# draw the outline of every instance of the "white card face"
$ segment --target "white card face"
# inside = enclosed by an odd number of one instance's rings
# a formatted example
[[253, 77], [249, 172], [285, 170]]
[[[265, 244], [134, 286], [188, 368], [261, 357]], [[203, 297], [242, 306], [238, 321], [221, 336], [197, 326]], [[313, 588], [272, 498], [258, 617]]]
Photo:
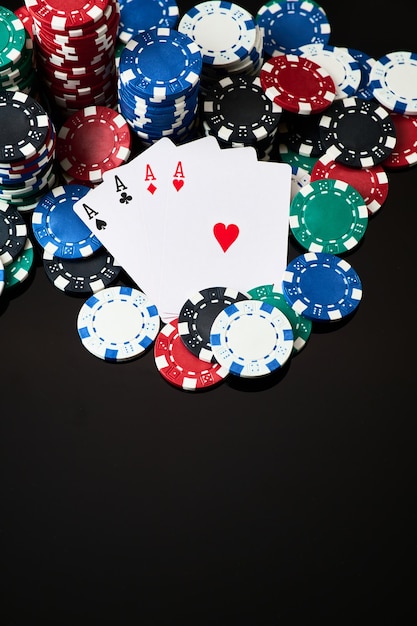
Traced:
[[182, 174], [184, 183], [179, 193], [173, 195], [172, 191], [167, 194], [166, 232], [164, 248], [165, 259], [159, 291], [158, 306], [162, 319], [167, 322], [177, 316], [184, 302], [197, 291], [214, 286], [223, 286], [245, 291], [258, 285], [278, 282], [287, 265], [291, 176], [290, 164], [269, 162], [259, 162], [251, 159], [245, 148], [233, 148], [229, 150], [222, 150], [222, 154], [204, 166], [209, 168], [203, 171], [196, 159], [182, 158], [180, 149], [174, 158], [180, 157]]
[[106, 172], [103, 177], [103, 182], [86, 194], [83, 199], [74, 205], [74, 210], [123, 267], [137, 285], [153, 300], [156, 295], [156, 277], [159, 272], [159, 252], [153, 242], [157, 241], [159, 229], [163, 228], [163, 223], [168, 179], [164, 170], [169, 163], [166, 159], [166, 155], [175, 150], [175, 144], [166, 137], [148, 148], [127, 164]]

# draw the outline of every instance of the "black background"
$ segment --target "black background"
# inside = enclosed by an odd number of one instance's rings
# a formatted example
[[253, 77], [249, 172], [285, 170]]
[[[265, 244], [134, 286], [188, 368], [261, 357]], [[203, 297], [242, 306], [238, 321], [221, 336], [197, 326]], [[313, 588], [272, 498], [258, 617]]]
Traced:
[[[406, 171], [389, 173], [390, 195], [381, 210], [371, 218], [363, 243], [346, 257], [362, 278], [364, 294], [357, 312], [348, 322], [314, 329], [308, 343], [279, 376], [248, 384], [235, 379], [205, 393], [186, 393], [168, 385], [156, 370], [151, 351], [132, 363], [112, 364], [95, 359], [81, 344], [75, 327], [81, 302], [57, 290], [48, 281], [39, 262], [23, 289], [0, 298], [0, 519], [1, 623], [7, 626], [27, 626], [37, 623], [65, 626], [143, 624], [147, 626], [183, 624], [204, 625], [353, 624], [365, 619], [380, 624], [416, 625], [416, 516], [415, 325], [417, 168]], [[331, 44], [358, 48], [377, 58], [393, 50], [416, 50], [415, 24], [402, 4], [352, 0], [346, 3], [322, 1], [332, 27]], [[255, 14], [261, 4], [247, 0], [240, 4]], [[179, 2], [181, 14], [194, 3]], [[8, 9], [22, 3], [6, 2]]]

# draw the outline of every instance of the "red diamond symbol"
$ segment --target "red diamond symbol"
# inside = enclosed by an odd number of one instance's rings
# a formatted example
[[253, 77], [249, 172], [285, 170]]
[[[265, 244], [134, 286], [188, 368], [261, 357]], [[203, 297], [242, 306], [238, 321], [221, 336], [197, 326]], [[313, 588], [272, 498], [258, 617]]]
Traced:
[[153, 195], [157, 189], [157, 187], [152, 183], [147, 187], [149, 188], [147, 188], [149, 192]]

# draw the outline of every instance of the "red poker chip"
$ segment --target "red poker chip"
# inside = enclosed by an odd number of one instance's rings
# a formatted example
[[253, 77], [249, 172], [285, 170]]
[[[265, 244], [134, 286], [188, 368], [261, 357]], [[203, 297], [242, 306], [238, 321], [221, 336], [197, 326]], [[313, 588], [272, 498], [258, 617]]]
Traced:
[[59, 165], [67, 175], [81, 182], [85, 181], [95, 183], [100, 182], [105, 171], [115, 168], [125, 163], [130, 156], [132, 139], [129, 125], [121, 114], [108, 107], [102, 106], [89, 106], [70, 116], [62, 125], [57, 136], [56, 156]]
[[413, 116], [394, 112], [389, 113], [395, 128], [396, 138], [396, 142], [392, 152], [383, 162], [383, 166], [390, 169], [407, 168], [417, 164], [417, 116]]
[[26, 0], [26, 5], [29, 11], [32, 15], [39, 23], [44, 24], [51, 29], [63, 31], [76, 27], [80, 28], [87, 27], [101, 19], [109, 3], [109, 0]]
[[22, 6], [14, 11], [14, 14], [20, 19], [31, 38], [33, 41], [34, 35], [34, 24], [33, 19], [29, 11], [26, 6]]
[[332, 77], [327, 70], [308, 58], [284, 54], [272, 58], [263, 64], [260, 73], [260, 81], [265, 94], [274, 102], [279, 105], [285, 110], [303, 115], [308, 115], [321, 112], [331, 105], [335, 98], [336, 92], [336, 87]]
[[376, 165], [368, 168], [351, 168], [335, 161], [324, 154], [317, 160], [312, 169], [310, 176], [312, 181], [320, 179], [333, 179], [340, 180], [350, 185], [356, 189], [362, 197], [367, 207], [369, 216], [373, 215], [381, 208], [387, 197], [389, 189], [389, 183], [387, 175], [381, 164]]
[[210, 363], [203, 361], [190, 352], [184, 344], [178, 332], [178, 318], [164, 325], [159, 332], [154, 343], [154, 357], [156, 366], [164, 379], [176, 387], [189, 391], [209, 388], [222, 382], [229, 373], [227, 369], [216, 362]]

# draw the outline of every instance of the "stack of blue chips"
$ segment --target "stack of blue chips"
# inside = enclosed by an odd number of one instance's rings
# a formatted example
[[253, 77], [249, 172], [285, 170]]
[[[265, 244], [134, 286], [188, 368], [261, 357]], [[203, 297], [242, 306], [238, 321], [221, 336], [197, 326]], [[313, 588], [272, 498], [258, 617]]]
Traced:
[[197, 126], [198, 100], [202, 62], [202, 56], [197, 46], [188, 36], [166, 27], [156, 27], [138, 34], [130, 39], [121, 53], [119, 64], [118, 97], [118, 107], [120, 112], [143, 143], [148, 145], [167, 135], [174, 143], [180, 143], [191, 137]]

